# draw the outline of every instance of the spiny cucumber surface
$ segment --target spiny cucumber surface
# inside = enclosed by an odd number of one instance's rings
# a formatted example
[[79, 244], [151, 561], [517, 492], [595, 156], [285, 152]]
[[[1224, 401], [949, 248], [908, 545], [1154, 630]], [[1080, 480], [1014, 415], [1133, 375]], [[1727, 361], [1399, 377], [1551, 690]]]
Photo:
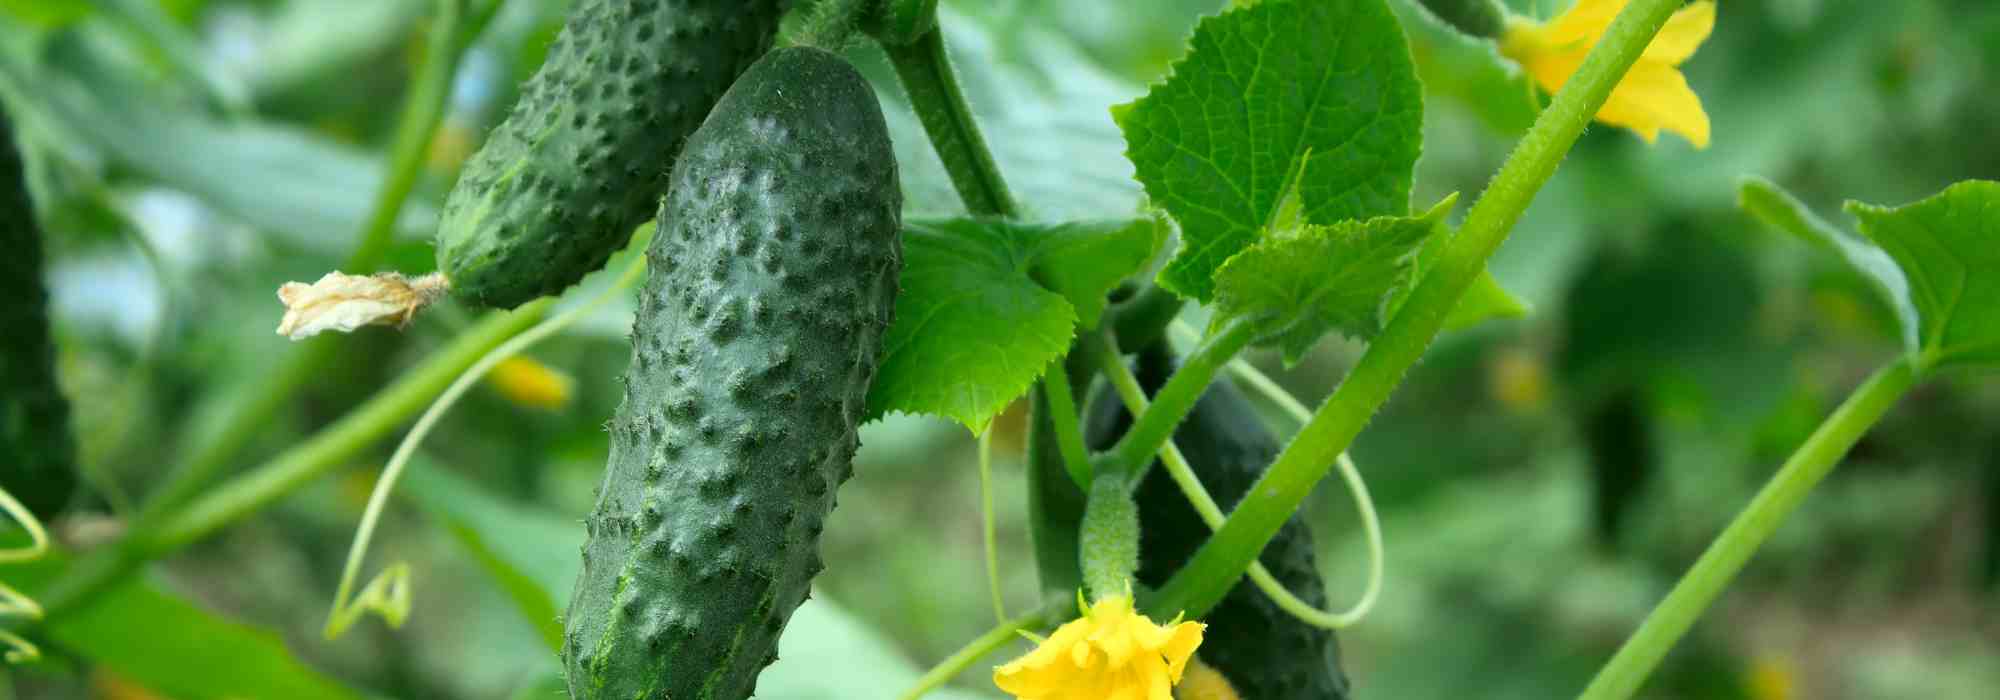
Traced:
[[859, 424], [897, 291], [901, 198], [889, 136], [876, 98], [861, 75], [839, 57], [816, 48], [775, 49], [745, 73], [686, 145], [660, 213], [662, 224], [647, 253], [650, 270], [635, 321], [626, 395], [612, 422], [609, 464], [588, 529], [582, 568], [567, 616], [563, 655], [572, 699], [739, 700], [751, 695], [757, 674], [774, 659], [778, 637], [822, 567], [817, 541], [840, 484], [851, 474]]
[[454, 298], [476, 306], [510, 308], [541, 296], [558, 293], [601, 266], [654, 211], [678, 151], [732, 82], [772, 44], [782, 11], [779, 0], [579, 0], [539, 71], [528, 81], [512, 111], [465, 167], [444, 208], [437, 238], [438, 266], [451, 281]]

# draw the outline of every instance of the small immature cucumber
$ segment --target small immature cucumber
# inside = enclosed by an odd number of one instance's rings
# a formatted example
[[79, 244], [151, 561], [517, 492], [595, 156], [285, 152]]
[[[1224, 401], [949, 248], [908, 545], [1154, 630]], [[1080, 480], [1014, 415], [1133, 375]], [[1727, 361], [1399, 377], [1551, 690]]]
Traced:
[[683, 140], [696, 129], [729, 85], [772, 44], [781, 14], [780, 0], [578, 0], [542, 67], [526, 84], [511, 113], [467, 164], [444, 206], [437, 239], [438, 262], [458, 299], [471, 305], [510, 308], [540, 296], [558, 293], [600, 267], [654, 211]]
[[50, 518], [69, 502], [76, 489], [75, 452], [67, 403], [58, 387], [44, 284], [41, 232], [28, 194], [24, 165], [14, 141], [13, 128], [4, 112], [0, 112], [0, 250], [8, 251], [0, 256], [0, 485], [39, 518]]
[[676, 166], [648, 255], [649, 276], [637, 310], [625, 400], [611, 422], [610, 454], [568, 614], [562, 651], [573, 700], [740, 700], [750, 695], [759, 671], [774, 660], [778, 636], [821, 568], [817, 541], [839, 486], [850, 474], [868, 387], [877, 367], [881, 335], [890, 323], [902, 260], [898, 238], [901, 198], [889, 135], [875, 95], [858, 72], [836, 55], [810, 47], [773, 50], [746, 72], [691, 138]]
[[[1348, 697], [1349, 685], [1341, 668], [1338, 642], [1334, 632], [1310, 626], [1286, 613], [1247, 580], [1238, 584], [1203, 620], [1208, 626], [1198, 656], [1225, 677], [1244, 697], [1259, 700], [1338, 700]], [[1225, 512], [1234, 506], [1281, 450], [1278, 441], [1262, 423], [1246, 398], [1227, 381], [1218, 381], [1207, 390], [1173, 436], [1196, 475]], [[1163, 467], [1152, 466], [1137, 493], [1142, 531], [1138, 578], [1143, 585], [1158, 586], [1181, 568], [1211, 533]], [[1324, 606], [1324, 590], [1315, 565], [1311, 533], [1295, 515], [1266, 547], [1260, 560], [1280, 583], [1311, 605]], [[1101, 390], [1091, 401], [1085, 437], [1094, 449], [1108, 448], [1130, 425], [1130, 418], [1115, 395]], [[1148, 392], [1157, 391], [1172, 373], [1173, 361], [1162, 344], [1156, 343], [1140, 354], [1137, 375]]]

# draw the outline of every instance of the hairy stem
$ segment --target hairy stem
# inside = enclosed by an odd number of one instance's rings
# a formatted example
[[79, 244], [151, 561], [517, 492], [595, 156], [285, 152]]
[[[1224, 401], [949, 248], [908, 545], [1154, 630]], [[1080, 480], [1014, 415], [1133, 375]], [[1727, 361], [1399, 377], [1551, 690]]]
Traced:
[[[1350, 626], [1366, 616], [1379, 596], [1384, 568], [1379, 522], [1372, 500], [1351, 459], [1343, 452], [1339, 465], [1362, 519], [1368, 547], [1369, 563], [1367, 584], [1358, 602], [1347, 611], [1333, 612], [1322, 610], [1300, 598], [1285, 587], [1260, 562], [1252, 561], [1247, 572], [1254, 585], [1281, 609], [1307, 624], [1328, 629], [1338, 629]], [[1161, 450], [1159, 459], [1184, 496], [1211, 531], [1220, 527], [1226, 516], [1176, 445], [1170, 440]], [[1122, 362], [1113, 360], [1104, 362], [1104, 372], [1129, 412], [1137, 416], [1147, 410], [1148, 403], [1138, 380]], [[1232, 372], [1249, 372], [1266, 383], [1256, 386], [1260, 391], [1275, 392], [1268, 397], [1289, 409], [1296, 407], [1295, 417], [1302, 423], [1310, 417], [1310, 412], [1289, 395], [1241, 359], [1230, 361]], [[1107, 339], [1095, 338], [1097, 345], [1110, 345]], [[1117, 357], [1116, 351], [1106, 351], [1102, 357]]]
[[1581, 694], [1587, 700], [1609, 700], [1631, 697], [1671, 648], [1803, 499], [1839, 462], [1849, 450], [1920, 378], [1910, 360], [1901, 359], [1878, 370], [1820, 425], [1716, 539]]
[[907, 45], [882, 43], [910, 100], [911, 106], [929, 137], [933, 147], [968, 211], [976, 215], [1018, 217], [1018, 208], [989, 150], [960, 88], [945, 48], [941, 30], [934, 28], [923, 37]]
[[494, 312], [342, 418], [242, 476], [209, 491], [149, 529], [133, 531], [124, 543], [99, 550], [81, 560], [44, 598], [51, 615], [73, 609], [149, 560], [164, 556], [241, 519], [351, 460], [425, 408], [428, 402], [489, 351], [543, 319], [554, 299], [541, 299], [511, 312]]
[[1608, 96], [1682, 0], [1634, 0], [1623, 9], [1582, 64], [1514, 150], [1472, 210], [1460, 231], [1445, 247], [1435, 268], [1425, 276], [1400, 310], [1372, 342], [1348, 375], [1194, 558], [1148, 601], [1147, 611], [1154, 616], [1201, 615], [1217, 604], [1337, 459], [1427, 349], [1451, 311]]
[[[467, 0], [438, 0], [438, 14], [426, 43], [424, 61], [417, 73], [397, 125], [386, 177], [373, 203], [358, 244], [342, 269], [357, 273], [370, 271], [381, 263], [393, 240], [395, 225], [421, 173], [424, 158], [442, 117], [461, 56], [490, 14], [490, 10], [466, 20]], [[315, 339], [287, 354], [269, 374], [250, 384], [248, 391], [227, 403], [213, 429], [200, 433], [182, 464], [155, 493], [135, 521], [135, 530], [148, 527], [207, 487], [293, 395], [339, 355], [348, 340], [337, 335]]]
[[1151, 401], [1151, 406], [1135, 420], [1131, 429], [1101, 457], [1105, 461], [1095, 470], [1099, 473], [1130, 472], [1134, 484], [1144, 475], [1140, 472], [1162, 448], [1222, 367], [1254, 339], [1256, 330], [1251, 324], [1238, 321], [1230, 323], [1208, 337], [1184, 359], [1181, 366]]

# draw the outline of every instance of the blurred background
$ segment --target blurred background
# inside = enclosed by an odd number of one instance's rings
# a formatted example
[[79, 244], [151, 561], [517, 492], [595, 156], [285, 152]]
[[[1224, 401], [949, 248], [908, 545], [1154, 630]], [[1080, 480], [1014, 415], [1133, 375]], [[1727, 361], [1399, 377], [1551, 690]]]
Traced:
[[[1898, 351], [1892, 316], [1841, 262], [1759, 226], [1735, 206], [1741, 176], [1773, 178], [1842, 227], [1841, 200], [1904, 204], [1963, 179], [2000, 177], [2000, 6], [1986, 0], [1724, 0], [1714, 36], [1685, 67], [1713, 122], [1714, 146], [1699, 152], [1670, 136], [1651, 148], [1625, 130], [1589, 130], [1491, 265], [1500, 282], [1533, 304], [1531, 316], [1446, 335], [1353, 448], [1385, 519], [1389, 585], [1374, 616], [1341, 634], [1348, 672], [1363, 698], [1545, 698], [1573, 696], [1756, 487], [1866, 373]], [[363, 228], [434, 3], [398, 0], [0, 0], [0, 96], [21, 127], [47, 241], [60, 364], [94, 496], [55, 528], [73, 542], [104, 537], [234, 399], [263, 383], [292, 344], [275, 335], [277, 286], [337, 267]], [[319, 632], [373, 476], [391, 445], [152, 569], [144, 593], [47, 641], [45, 664], [0, 669], [0, 697], [220, 698], [208, 678], [308, 678], [324, 697], [554, 698], [560, 686], [521, 587], [565, 600], [628, 354], [629, 303], [617, 303], [536, 349], [501, 375], [561, 378], [554, 393], [487, 381], [441, 423], [392, 503], [366, 572], [400, 559], [414, 566], [414, 613], [400, 631], [371, 620], [334, 642]], [[2000, 676], [2000, 381], [1955, 376], [1926, 384], [1862, 442], [1679, 646], [1644, 692], [1651, 698], [1992, 698]], [[885, 697], [992, 623], [981, 553], [973, 438], [944, 420], [894, 416], [863, 429], [863, 453], [823, 541], [828, 569], [760, 687], [760, 698]], [[1118, 216], [1141, 205], [1106, 107], [1135, 98], [1179, 56], [1191, 26], [1221, 2], [945, 1], [943, 23], [976, 112], [1016, 193], [1039, 218]], [[1426, 89], [1426, 141], [1415, 201], [1477, 192], [1536, 114], [1539, 98], [1490, 45], [1453, 35], [1405, 0], [1389, 0], [1404, 20]], [[403, 212], [389, 267], [413, 274], [434, 268], [429, 230], [458, 167], [505, 112], [561, 24], [566, 1], [506, 0], [465, 56], [415, 195]], [[472, 323], [473, 313], [444, 304], [402, 332], [372, 328], [346, 339], [342, 358], [273, 416], [236, 459], [238, 472], [310, 435]], [[1034, 602], [1017, 410], [998, 424], [996, 478], [1003, 590], [1017, 611]], [[861, 45], [851, 55], [874, 78], [893, 128], [911, 212], [950, 213], [959, 207], [878, 51]], [[1332, 601], [1358, 596], [1365, 559], [1350, 501], [1333, 479], [1308, 503]], [[1360, 349], [1336, 338], [1289, 371], [1262, 353], [1252, 358], [1310, 404], [1327, 394]], [[1512, 0], [1517, 12], [1546, 18], [1565, 0]], [[964, 697], [991, 696], [984, 671], [961, 678]]]

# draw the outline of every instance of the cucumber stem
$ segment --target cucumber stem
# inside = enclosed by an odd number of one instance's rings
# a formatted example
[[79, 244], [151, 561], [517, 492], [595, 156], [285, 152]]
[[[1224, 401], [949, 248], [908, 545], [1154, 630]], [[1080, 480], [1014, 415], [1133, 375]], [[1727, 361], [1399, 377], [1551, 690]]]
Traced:
[[1873, 425], [1921, 379], [1913, 361], [1906, 356], [1879, 369], [1815, 430], [1726, 528], [1610, 660], [1579, 697], [1588, 700], [1607, 700], [1631, 697], [1667, 653], [1785, 519]]
[[1018, 208], [989, 150], [960, 88], [942, 39], [942, 29], [935, 28], [908, 45], [881, 42], [904, 87], [912, 108], [925, 130], [950, 179], [968, 211], [975, 215], [1014, 218], [1019, 214]]
[[[1399, 311], [1371, 343], [1348, 375], [1234, 510], [1222, 528], [1147, 602], [1149, 616], [1202, 615], [1218, 603], [1385, 401], [1442, 328], [1447, 317], [1609, 95], [1682, 0], [1634, 0], [1622, 10], [1570, 80], [1559, 90], [1473, 207], [1458, 235], [1448, 242], [1432, 272], [1426, 275]], [[1150, 444], [1142, 457], [1158, 448]]]
[[[1343, 452], [1339, 465], [1362, 519], [1370, 557], [1367, 582], [1361, 597], [1350, 609], [1340, 612], [1325, 611], [1303, 600], [1286, 588], [1259, 562], [1253, 561], [1246, 572], [1254, 585], [1281, 609], [1306, 624], [1326, 629], [1341, 629], [1355, 624], [1371, 610], [1377, 599], [1382, 585], [1384, 565], [1379, 523], [1371, 498], [1352, 460]], [[1177, 446], [1170, 439], [1159, 453], [1160, 460], [1185, 497], [1211, 532], [1220, 527], [1226, 517]], [[1121, 362], [1104, 362], [1104, 372], [1129, 412], [1137, 416], [1148, 408], [1139, 380]], [[1241, 359], [1230, 361], [1231, 370], [1238, 373], [1247, 372], [1266, 382], [1257, 387], [1282, 406], [1293, 411], [1293, 416], [1301, 423], [1310, 418], [1310, 412], [1289, 395]], [[1099, 345], [1110, 345], [1108, 338], [1094, 338]], [[1108, 348], [1102, 357], [1116, 357], [1116, 351]], [[1176, 331], [1185, 328], [1184, 324], [1176, 324]], [[1186, 328], [1189, 334], [1198, 337], [1191, 328]]]
[[[1151, 462], [1223, 366], [1255, 338], [1256, 330], [1252, 324], [1240, 320], [1231, 322], [1209, 336], [1191, 353], [1185, 357], [1181, 366], [1151, 401], [1151, 406], [1136, 418], [1131, 429], [1100, 457], [1101, 463], [1094, 466], [1096, 473], [1129, 473], [1133, 487], [1144, 476], [1143, 471]], [[1109, 351], [1110, 361], [1117, 361], [1117, 350]]]

